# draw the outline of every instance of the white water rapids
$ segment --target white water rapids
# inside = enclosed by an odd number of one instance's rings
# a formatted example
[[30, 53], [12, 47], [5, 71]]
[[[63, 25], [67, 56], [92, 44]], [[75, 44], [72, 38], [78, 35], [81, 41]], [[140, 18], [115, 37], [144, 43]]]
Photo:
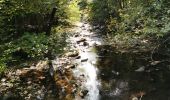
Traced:
[[[76, 33], [80, 36], [74, 37], [70, 37], [69, 42], [70, 40], [70, 44], [72, 44], [72, 46], [71, 48], [75, 50], [78, 50], [79, 54], [81, 57], [80, 59], [76, 60], [74, 60], [74, 63], [78, 64], [76, 69], [74, 71], [73, 69], [74, 75], [74, 76], [78, 78], [83, 79], [81, 82], [82, 84], [81, 89], [83, 90], [87, 90], [88, 92], [88, 93], [84, 98], [84, 99], [76, 97], [75, 100], [99, 100], [99, 87], [100, 83], [97, 79], [98, 70], [97, 69], [95, 65], [97, 61], [97, 55], [94, 49], [95, 44], [96, 45], [100, 45], [102, 43], [102, 39], [97, 36], [97, 35], [92, 32], [90, 32], [90, 25], [82, 23], [79, 23], [75, 29]], [[77, 43], [78, 40], [82, 39], [82, 38], [86, 40], [86, 41], [81, 43]], [[88, 44], [89, 45], [84, 45], [84, 43]]]

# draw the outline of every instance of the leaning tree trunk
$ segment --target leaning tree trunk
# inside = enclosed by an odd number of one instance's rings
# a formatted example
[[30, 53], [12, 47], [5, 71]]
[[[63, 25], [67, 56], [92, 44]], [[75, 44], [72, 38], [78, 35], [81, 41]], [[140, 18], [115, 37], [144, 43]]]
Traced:
[[[49, 20], [47, 22], [46, 31], [46, 35], [49, 36], [51, 35], [51, 28], [53, 24], [53, 22], [57, 8], [55, 8], [57, 7], [53, 8], [51, 13], [50, 16]], [[48, 50], [47, 57], [49, 61], [49, 66], [52, 66], [52, 61], [51, 61], [53, 58], [52, 52], [49, 48]]]
[[50, 36], [51, 34], [51, 29], [55, 15], [57, 8], [55, 8], [57, 7], [53, 8], [52, 12], [51, 12], [49, 20], [47, 21], [46, 34], [46, 35]]

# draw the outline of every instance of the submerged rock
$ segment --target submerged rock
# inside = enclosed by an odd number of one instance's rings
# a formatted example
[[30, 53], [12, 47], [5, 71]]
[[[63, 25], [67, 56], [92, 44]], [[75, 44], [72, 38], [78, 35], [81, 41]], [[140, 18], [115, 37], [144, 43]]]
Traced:
[[143, 66], [141, 67], [134, 71], [137, 72], [141, 72], [145, 71], [145, 66]]
[[154, 66], [162, 62], [160, 61], [154, 61], [150, 63], [152, 64], [150, 65]]
[[132, 100], [140, 100], [136, 97], [133, 97]]
[[96, 65], [98, 63], [95, 61], [91, 61], [91, 64]]

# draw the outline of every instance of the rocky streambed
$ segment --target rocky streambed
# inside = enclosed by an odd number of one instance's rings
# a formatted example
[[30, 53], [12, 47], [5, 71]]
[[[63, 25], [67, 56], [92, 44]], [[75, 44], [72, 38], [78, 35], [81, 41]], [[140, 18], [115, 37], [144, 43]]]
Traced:
[[101, 44], [98, 39], [99, 39], [97, 35], [90, 32], [90, 26], [87, 24], [82, 23], [78, 23], [74, 29], [72, 31], [73, 35], [69, 37], [67, 41], [69, 47], [65, 49], [65, 54], [62, 55], [51, 61], [40, 61], [37, 63], [33, 63], [28, 65], [23, 68], [19, 68], [13, 69], [7, 71], [1, 76], [0, 85], [0, 99], [5, 100], [61, 100], [79, 100], [83, 99], [88, 100], [98, 100], [99, 93], [99, 89], [98, 88], [100, 83], [97, 79], [97, 75], [98, 71], [96, 67], [95, 66], [97, 60], [96, 59], [96, 54], [93, 47]]
[[89, 25], [84, 23], [78, 23], [74, 29], [72, 31], [70, 36], [67, 41], [68, 45], [68, 46], [65, 50], [65, 54], [56, 57], [54, 60], [50, 61], [40, 61], [37, 63], [33, 63], [24, 67], [24, 68], [10, 70], [5, 72], [3, 76], [1, 77], [0, 86], [0, 99], [5, 100], [61, 100], [98, 100], [99, 98], [99, 90], [100, 82], [97, 78], [98, 70], [96, 66], [97, 59], [97, 55], [95, 51], [95, 46], [101, 45], [103, 41], [102, 40], [98, 35], [91, 32], [90, 31], [91, 29]]
[[[87, 24], [82, 23], [78, 23], [77, 26], [73, 31], [75, 34], [67, 40], [68, 43], [70, 48], [66, 50], [68, 50], [68, 51], [64, 56], [63, 58], [56, 58], [56, 60], [53, 60], [53, 62], [54, 70], [58, 70], [58, 73], [60, 73], [60, 75], [57, 74], [55, 78], [56, 79], [58, 80], [57, 83], [61, 89], [64, 94], [66, 94], [59, 98], [61, 98], [77, 100], [98, 100], [99, 98], [99, 87], [100, 83], [97, 78], [98, 74], [98, 70], [96, 66], [97, 59], [97, 55], [95, 51], [95, 46], [100, 45], [103, 43], [102, 39], [100, 38], [95, 34], [91, 32], [90, 31], [90, 26]], [[66, 77], [64, 77], [64, 79], [62, 74], [66, 75]], [[64, 69], [64, 70], [62, 69], [63, 67]], [[62, 79], [62, 83], [61, 81]]]
[[18, 69], [10, 70], [6, 72], [1, 76], [0, 83], [0, 100], [169, 100], [170, 98], [170, 84], [169, 86], [170, 78], [170, 60], [169, 56], [164, 56], [155, 54], [153, 55], [154, 61], [151, 57], [151, 51], [147, 51], [135, 50], [135, 52], [132, 50], [126, 52], [117, 50], [114, 46], [106, 44], [100, 36], [90, 31], [91, 30], [90, 26], [86, 23], [78, 23], [75, 27], [70, 33], [72, 33], [69, 37], [67, 41], [68, 45], [65, 49], [65, 53], [63, 55], [57, 56], [54, 60], [50, 61], [40, 61], [37, 63], [33, 63], [22, 68]]

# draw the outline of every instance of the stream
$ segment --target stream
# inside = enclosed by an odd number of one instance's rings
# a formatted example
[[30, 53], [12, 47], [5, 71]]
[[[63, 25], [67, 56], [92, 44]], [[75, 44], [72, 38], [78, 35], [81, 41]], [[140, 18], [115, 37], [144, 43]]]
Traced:
[[[98, 36], [92, 32], [90, 32], [90, 28], [89, 24], [82, 23], [78, 23], [76, 29], [76, 33], [80, 33], [81, 34], [76, 34], [79, 36], [75, 36], [70, 38], [70, 42], [72, 45], [71, 49], [72, 48], [73, 48], [79, 52], [79, 55], [81, 58], [77, 60], [73, 60], [75, 61], [73, 62], [77, 64], [77, 67], [74, 71], [73, 69], [74, 76], [78, 78], [79, 77], [83, 77], [83, 78], [82, 87], [81, 85], [82, 90], [87, 90], [88, 92], [88, 93], [84, 99], [87, 100], [99, 100], [99, 90], [100, 82], [97, 78], [98, 74], [98, 70], [96, 66], [97, 58], [97, 54], [96, 54], [94, 46], [97, 45], [101, 45], [103, 42], [103, 40]], [[77, 96], [76, 100], [79, 98]]]
[[95, 33], [91, 31], [91, 26], [87, 23], [77, 23], [73, 31], [74, 34], [68, 38], [67, 42], [69, 45], [69, 52], [71, 51], [71, 55], [68, 52], [67, 56], [71, 56], [66, 59], [67, 60], [63, 59], [62, 62], [72, 61], [70, 62], [76, 66], [71, 69], [74, 78], [70, 78], [70, 73], [66, 73], [69, 77], [64, 80], [64, 82], [70, 80], [76, 80], [73, 85], [70, 85], [70, 87], [76, 87], [76, 93], [72, 98], [68, 96], [68, 100], [170, 100], [170, 88], [169, 84], [170, 80], [170, 66], [169, 68], [170, 62], [168, 61], [159, 61], [163, 58], [158, 57], [156, 61], [150, 61], [150, 52], [140, 52], [142, 51], [134, 52], [120, 52], [115, 50], [115, 47], [107, 44], [100, 34]]
[[150, 59], [150, 51], [142, 51], [135, 49], [135, 52], [130, 51], [124, 52], [118, 50], [113, 46], [108, 43], [103, 39], [101, 35], [93, 32], [91, 26], [87, 23], [77, 23], [71, 31], [69, 36], [70, 36], [67, 40], [68, 45], [65, 49], [64, 54], [57, 56], [55, 60], [49, 61], [41, 61], [36, 64], [33, 64], [28, 67], [10, 71], [4, 75], [0, 82], [0, 100], [170, 100], [170, 60], [168, 56], [166, 56], [155, 54], [153, 55], [154, 61]]

